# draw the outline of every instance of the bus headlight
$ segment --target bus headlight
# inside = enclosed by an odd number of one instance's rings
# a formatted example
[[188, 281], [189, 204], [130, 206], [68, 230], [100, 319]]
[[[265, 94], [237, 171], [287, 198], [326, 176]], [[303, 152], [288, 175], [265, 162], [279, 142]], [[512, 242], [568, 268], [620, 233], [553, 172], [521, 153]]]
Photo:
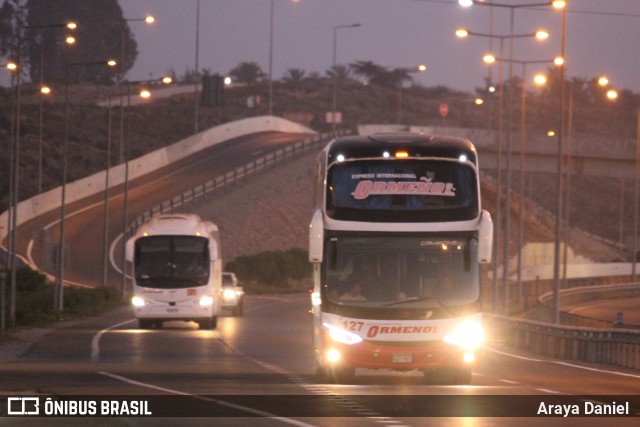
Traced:
[[210, 296], [202, 296], [199, 301], [199, 305], [202, 306], [211, 306], [213, 303], [213, 298]]
[[453, 331], [444, 337], [444, 342], [454, 345], [466, 350], [474, 350], [482, 346], [485, 341], [485, 337], [484, 330], [481, 323], [476, 320], [466, 320], [455, 327]]
[[328, 329], [329, 337], [335, 341], [345, 344], [351, 345], [359, 343], [363, 341], [361, 337], [357, 335], [342, 328], [331, 325], [327, 323], [323, 323], [323, 326]]
[[132, 305], [136, 307], [141, 307], [145, 306], [145, 303], [144, 299], [138, 296], [133, 296], [131, 300]]

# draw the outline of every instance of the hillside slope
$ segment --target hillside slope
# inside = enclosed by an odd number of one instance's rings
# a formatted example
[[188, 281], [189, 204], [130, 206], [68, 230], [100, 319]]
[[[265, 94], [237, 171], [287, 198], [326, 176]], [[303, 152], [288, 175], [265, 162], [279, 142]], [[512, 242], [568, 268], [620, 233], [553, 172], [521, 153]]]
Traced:
[[[208, 201], [193, 208], [193, 212], [217, 224], [220, 229], [223, 259], [226, 263], [241, 255], [250, 255], [269, 250], [286, 250], [292, 248], [308, 248], [308, 227], [312, 211], [314, 172], [314, 164], [317, 153], [311, 153], [278, 166], [242, 182], [223, 193], [219, 193]], [[539, 208], [528, 206], [524, 220], [524, 242], [553, 242], [553, 222], [547, 213]], [[620, 256], [617, 252], [603, 243], [579, 232], [573, 232], [571, 245], [576, 247], [576, 253], [598, 262], [607, 262]], [[491, 179], [484, 179], [482, 185], [482, 197], [483, 209], [489, 210], [495, 218], [495, 188]], [[514, 231], [517, 223], [517, 199], [513, 201], [511, 222]], [[511, 256], [515, 256], [516, 241], [515, 230], [511, 236]], [[500, 250], [496, 259], [501, 262], [502, 256]]]

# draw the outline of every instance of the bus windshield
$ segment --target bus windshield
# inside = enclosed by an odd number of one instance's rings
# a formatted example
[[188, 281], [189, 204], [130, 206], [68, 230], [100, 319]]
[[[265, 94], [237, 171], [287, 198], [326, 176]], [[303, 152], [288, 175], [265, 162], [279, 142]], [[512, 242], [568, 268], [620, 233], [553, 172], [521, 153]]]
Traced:
[[206, 285], [209, 279], [209, 257], [208, 240], [202, 237], [192, 236], [149, 236], [141, 238], [136, 241], [135, 250], [134, 267], [136, 283], [139, 286], [169, 289], [174, 288], [182, 288]]
[[425, 308], [449, 307], [476, 302], [479, 297], [479, 269], [477, 259], [477, 239], [466, 237], [373, 237], [331, 237], [328, 242], [324, 292], [326, 298], [332, 303], [344, 305], [380, 307]]
[[399, 160], [359, 160], [333, 164], [328, 170], [326, 206], [326, 212], [332, 218], [338, 220], [376, 222], [436, 222], [470, 220], [477, 217], [479, 213], [478, 190], [474, 169], [465, 163], [447, 160], [419, 159]]

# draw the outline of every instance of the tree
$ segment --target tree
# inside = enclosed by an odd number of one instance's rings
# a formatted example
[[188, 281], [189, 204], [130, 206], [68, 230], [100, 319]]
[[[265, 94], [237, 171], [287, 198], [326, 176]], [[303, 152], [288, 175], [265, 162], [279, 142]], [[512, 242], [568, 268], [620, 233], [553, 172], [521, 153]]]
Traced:
[[[105, 81], [113, 79], [121, 71], [127, 72], [134, 64], [137, 54], [137, 45], [117, 0], [27, 0], [27, 25], [35, 27], [62, 24], [72, 21], [79, 25], [73, 34], [77, 41], [74, 46], [67, 46], [63, 39], [69, 32], [62, 28], [45, 28], [28, 30], [24, 32], [25, 57], [30, 65], [30, 76], [33, 81], [39, 81], [41, 71], [45, 81], [62, 81], [68, 77], [71, 82], [95, 80]], [[114, 58], [119, 63], [115, 68], [92, 66], [75, 66], [72, 72], [66, 73], [67, 63], [99, 62]], [[124, 63], [121, 61], [124, 42]]]
[[260, 66], [255, 62], [240, 62], [236, 67], [232, 69], [229, 73], [237, 82], [244, 83], [251, 85], [266, 78], [266, 74], [262, 70]]
[[350, 76], [350, 68], [344, 65], [337, 64], [339, 65], [332, 66], [326, 73], [327, 77], [331, 79], [336, 79], [340, 82], [345, 82]]
[[26, 9], [23, 0], [6, 0], [0, 8], [0, 56], [13, 61], [17, 61], [18, 34], [19, 28], [25, 25], [26, 19]]
[[367, 84], [376, 84], [380, 80], [380, 76], [387, 71], [385, 67], [376, 64], [372, 61], [358, 61], [354, 63], [349, 65], [354, 74], [363, 78]]
[[294, 68], [290, 68], [288, 69], [287, 69], [283, 77], [283, 81], [287, 83], [298, 83], [302, 82], [305, 78], [306, 71], [302, 69]]

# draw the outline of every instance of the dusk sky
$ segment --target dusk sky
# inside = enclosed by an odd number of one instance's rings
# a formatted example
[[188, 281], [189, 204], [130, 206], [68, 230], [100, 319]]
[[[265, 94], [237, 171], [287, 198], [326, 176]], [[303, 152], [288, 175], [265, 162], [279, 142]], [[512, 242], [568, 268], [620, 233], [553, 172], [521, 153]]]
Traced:
[[[323, 75], [332, 64], [334, 26], [359, 23], [362, 27], [338, 29], [337, 63], [347, 64], [360, 60], [371, 61], [390, 68], [427, 65], [427, 71], [413, 77], [424, 86], [442, 85], [469, 92], [483, 85], [489, 71], [481, 59], [489, 50], [489, 39], [478, 36], [459, 41], [454, 34], [456, 28], [463, 27], [478, 33], [490, 33], [493, 20], [493, 35], [509, 35], [509, 8], [478, 6], [463, 8], [454, 0], [274, 0], [273, 78], [280, 79], [288, 68], [298, 68]], [[616, 88], [640, 92], [640, 0], [568, 0], [567, 29], [567, 76], [591, 79], [605, 73]], [[199, 68], [225, 74], [242, 61], [255, 61], [268, 73], [271, 0], [200, 0]], [[126, 77], [134, 80], [160, 76], [173, 69], [179, 77], [188, 69], [194, 69], [196, 53], [196, 0], [119, 0], [126, 19], [136, 19], [152, 13], [158, 21], [152, 26], [139, 22], [130, 23], [139, 47], [138, 62]], [[543, 28], [552, 34], [547, 42], [538, 42], [531, 38], [516, 39], [513, 58], [520, 61], [548, 60], [561, 53], [561, 13], [548, 6], [543, 7], [514, 9], [515, 34], [528, 34]], [[528, 65], [527, 75], [546, 70], [549, 64]], [[499, 0], [503, 4], [512, 5], [538, 3], [531, 0]], [[521, 74], [521, 65], [515, 65], [513, 74]], [[494, 39], [494, 50], [497, 55], [499, 42]], [[507, 58], [509, 43], [506, 39], [504, 52]]]

